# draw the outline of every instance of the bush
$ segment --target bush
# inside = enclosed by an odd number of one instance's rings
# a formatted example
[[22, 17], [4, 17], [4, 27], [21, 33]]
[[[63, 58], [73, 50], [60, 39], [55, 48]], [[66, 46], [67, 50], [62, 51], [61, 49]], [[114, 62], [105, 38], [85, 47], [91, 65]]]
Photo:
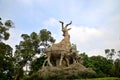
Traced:
[[85, 72], [81, 72], [79, 73], [78, 74], [79, 78], [93, 78], [97, 77], [96, 73]]
[[34, 73], [30, 76], [24, 77], [24, 78], [20, 80], [39, 80], [38, 73]]

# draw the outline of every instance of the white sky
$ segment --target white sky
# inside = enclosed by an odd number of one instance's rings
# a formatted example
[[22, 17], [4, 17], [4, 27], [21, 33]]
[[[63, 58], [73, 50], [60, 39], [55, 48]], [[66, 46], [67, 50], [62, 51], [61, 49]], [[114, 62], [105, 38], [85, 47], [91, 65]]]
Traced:
[[20, 36], [21, 34], [25, 33], [29, 34], [33, 32], [33, 31], [39, 33], [40, 30], [46, 28], [50, 31], [52, 32], [52, 34], [57, 41], [55, 42], [59, 42], [62, 38], [61, 25], [58, 21], [60, 20], [68, 24], [71, 20], [73, 22], [71, 26], [69, 27], [73, 28], [69, 31], [71, 38], [71, 43], [73, 43], [77, 45], [79, 51], [82, 52], [86, 52], [89, 56], [96, 55], [100, 55], [104, 56], [104, 51], [106, 48], [120, 50], [120, 0], [0, 0], [0, 16], [4, 21], [8, 19], [11, 19], [15, 24], [15, 28], [10, 30], [11, 35], [10, 39], [6, 43], [12, 44], [13, 49], [15, 45], [19, 43], [21, 39]]

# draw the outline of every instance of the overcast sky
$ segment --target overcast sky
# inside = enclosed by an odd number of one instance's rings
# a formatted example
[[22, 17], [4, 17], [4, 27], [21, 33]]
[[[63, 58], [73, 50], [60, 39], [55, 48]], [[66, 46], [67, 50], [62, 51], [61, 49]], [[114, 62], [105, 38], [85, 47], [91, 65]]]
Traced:
[[59, 43], [62, 38], [61, 25], [58, 21], [60, 20], [68, 24], [71, 20], [73, 22], [71, 26], [68, 27], [73, 28], [69, 31], [71, 39], [71, 43], [72, 43], [76, 44], [79, 51], [82, 52], [86, 52], [89, 56], [96, 55], [103, 55], [104, 57], [104, 51], [106, 48], [120, 50], [120, 0], [0, 0], [0, 16], [3, 20], [4, 21], [8, 19], [12, 20], [15, 24], [15, 28], [11, 29], [10, 32], [11, 34], [10, 39], [5, 43], [9, 43], [14, 48], [15, 45], [19, 43], [21, 39], [20, 36], [21, 34], [25, 33], [29, 34], [33, 32], [33, 31], [39, 33], [40, 30], [45, 28], [52, 32], [52, 34], [56, 40], [56, 44], [58, 41]]

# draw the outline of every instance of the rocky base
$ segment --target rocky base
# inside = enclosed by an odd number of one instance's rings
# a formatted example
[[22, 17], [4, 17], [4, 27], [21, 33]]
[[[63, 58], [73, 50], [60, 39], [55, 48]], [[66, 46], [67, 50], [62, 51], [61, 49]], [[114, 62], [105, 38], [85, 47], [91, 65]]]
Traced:
[[38, 73], [38, 77], [41, 79], [72, 79], [80, 77], [78, 78], [82, 77], [80, 78], [90, 77], [94, 77], [96, 73], [95, 74], [95, 70], [94, 72], [91, 68], [87, 68], [80, 64], [73, 64], [68, 67], [45, 67], [39, 70]]

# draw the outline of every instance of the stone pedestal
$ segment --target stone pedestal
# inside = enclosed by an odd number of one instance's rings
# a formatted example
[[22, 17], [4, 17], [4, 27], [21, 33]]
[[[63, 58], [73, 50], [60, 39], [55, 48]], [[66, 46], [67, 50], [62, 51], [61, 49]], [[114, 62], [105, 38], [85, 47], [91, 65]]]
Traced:
[[38, 71], [38, 77], [41, 79], [71, 79], [78, 78], [83, 77], [81, 78], [85, 77], [89, 77], [90, 75], [90, 77], [95, 75], [96, 74], [95, 71], [94, 72], [91, 68], [87, 68], [85, 67], [81, 64], [75, 63], [77, 64], [73, 64], [68, 67], [47, 67], [47, 66], [43, 68]]

